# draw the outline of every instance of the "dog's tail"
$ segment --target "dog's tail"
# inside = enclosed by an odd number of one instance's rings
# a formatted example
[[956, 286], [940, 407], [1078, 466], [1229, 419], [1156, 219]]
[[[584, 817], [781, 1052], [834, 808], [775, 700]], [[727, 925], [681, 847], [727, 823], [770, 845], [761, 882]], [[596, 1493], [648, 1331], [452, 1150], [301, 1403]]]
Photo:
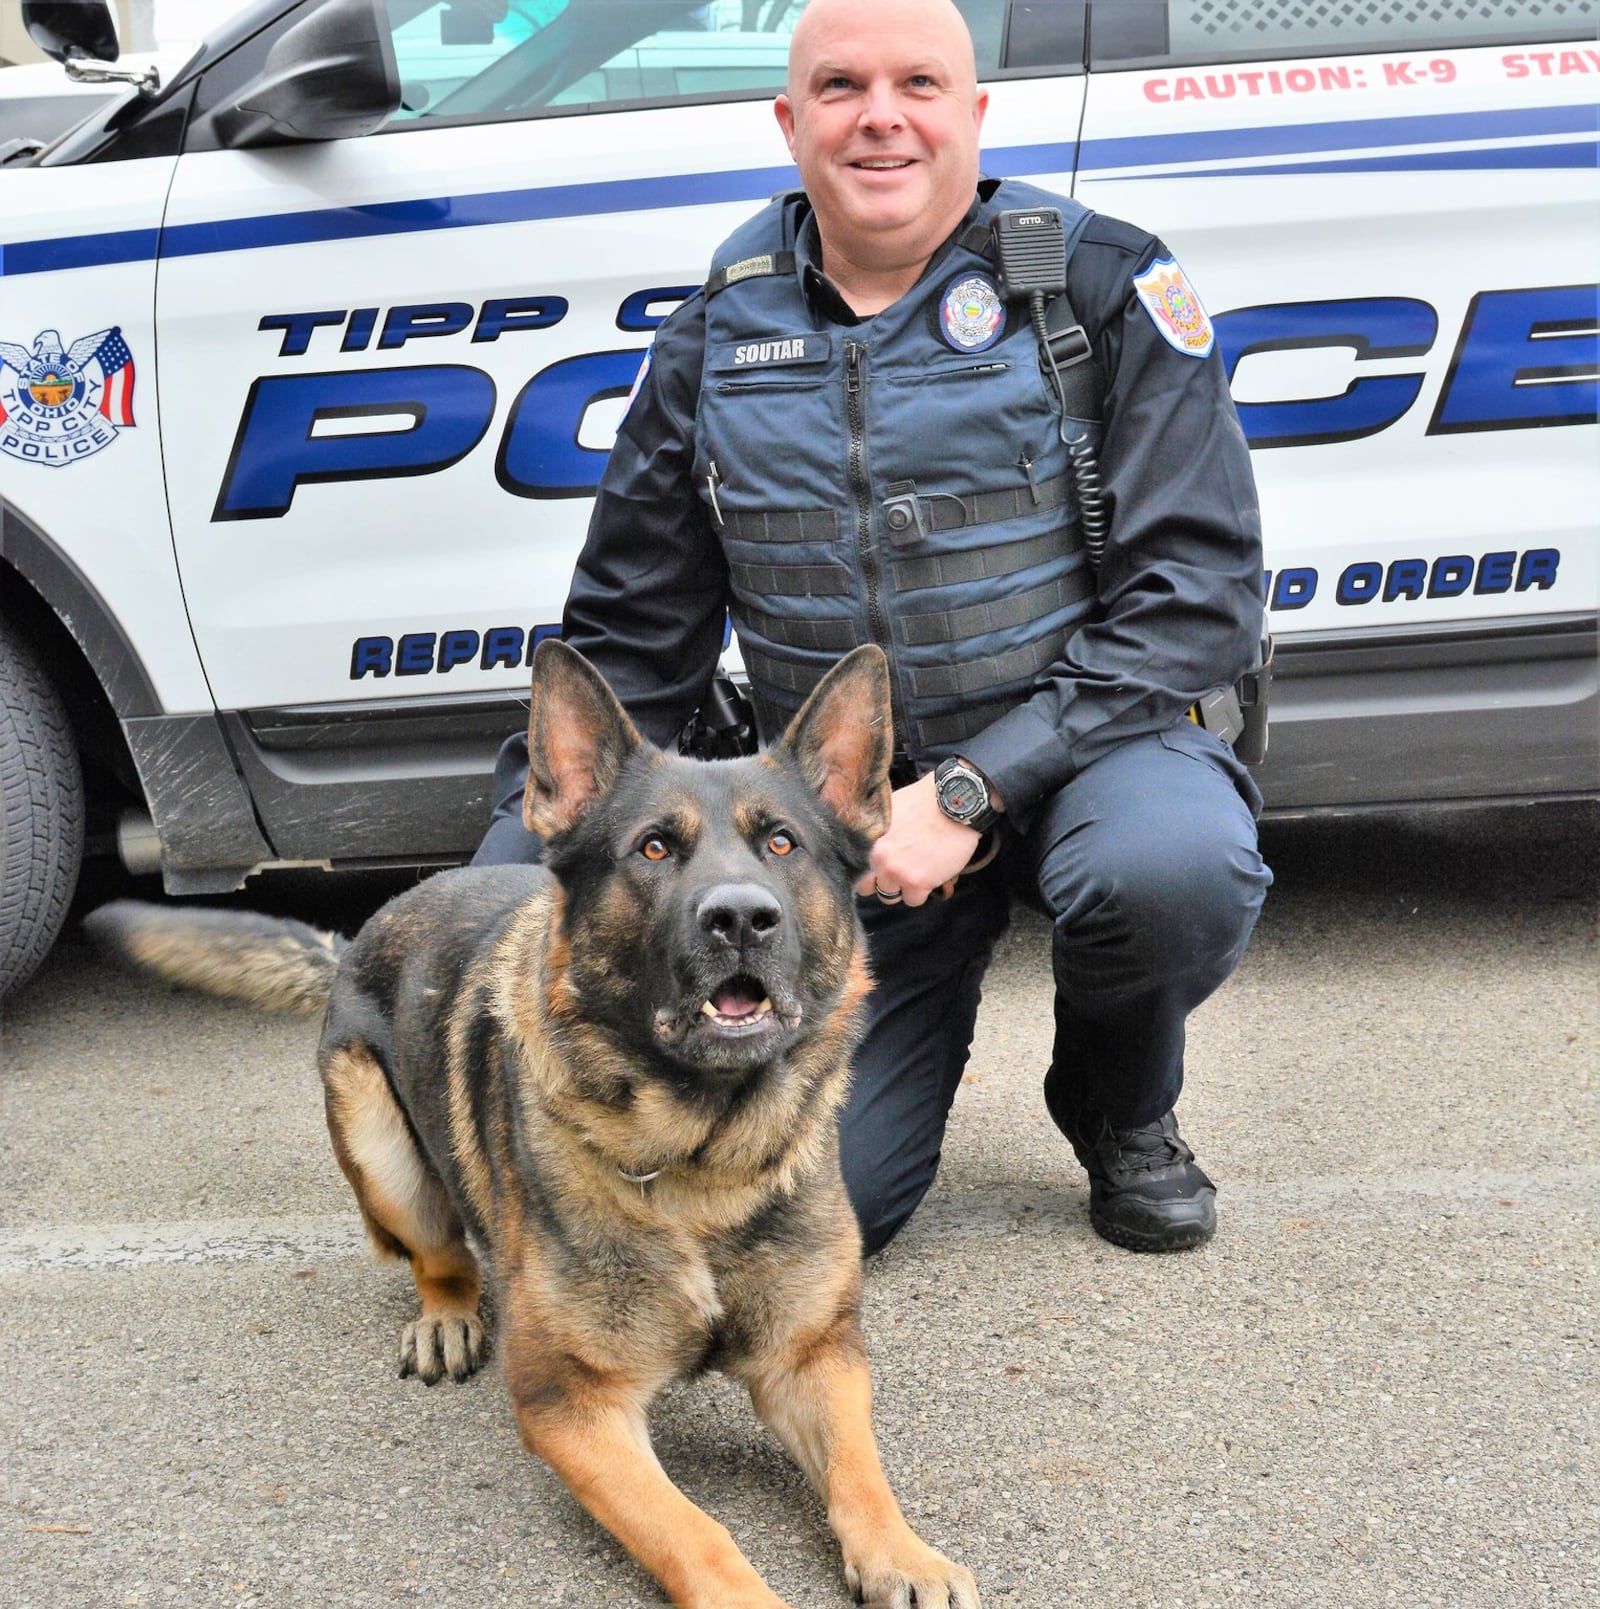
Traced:
[[101, 906], [86, 917], [82, 927], [92, 941], [112, 956], [181, 986], [275, 1011], [313, 1013], [325, 1007], [346, 939], [291, 919], [272, 918], [249, 912], [197, 907], [165, 906], [122, 900]]

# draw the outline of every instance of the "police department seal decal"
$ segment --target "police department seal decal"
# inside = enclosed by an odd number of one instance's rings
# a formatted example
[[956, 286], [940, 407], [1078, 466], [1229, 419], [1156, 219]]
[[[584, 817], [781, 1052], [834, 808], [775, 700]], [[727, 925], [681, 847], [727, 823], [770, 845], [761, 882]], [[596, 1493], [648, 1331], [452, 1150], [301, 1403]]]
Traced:
[[1142, 304], [1164, 338], [1177, 350], [1191, 356], [1203, 358], [1210, 353], [1214, 344], [1214, 331], [1210, 320], [1181, 267], [1171, 257], [1154, 261], [1144, 274], [1135, 276], [1133, 283]]
[[980, 352], [992, 346], [1002, 335], [1005, 325], [1005, 308], [993, 279], [980, 272], [965, 272], [949, 283], [942, 296], [939, 310], [941, 333], [949, 346], [960, 352]]
[[117, 326], [79, 338], [65, 349], [57, 330], [40, 331], [31, 348], [0, 339], [0, 451], [22, 461], [59, 467], [81, 461], [114, 442], [120, 428], [133, 426], [134, 358]]

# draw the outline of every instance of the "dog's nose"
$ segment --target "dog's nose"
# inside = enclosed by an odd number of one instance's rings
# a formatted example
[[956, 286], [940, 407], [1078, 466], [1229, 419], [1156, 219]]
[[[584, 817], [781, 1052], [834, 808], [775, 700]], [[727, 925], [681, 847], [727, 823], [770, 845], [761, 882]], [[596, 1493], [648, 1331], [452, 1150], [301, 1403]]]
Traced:
[[754, 884], [722, 884], [711, 889], [700, 902], [697, 913], [700, 928], [709, 937], [739, 951], [765, 943], [781, 928], [783, 917], [782, 905], [771, 893]]

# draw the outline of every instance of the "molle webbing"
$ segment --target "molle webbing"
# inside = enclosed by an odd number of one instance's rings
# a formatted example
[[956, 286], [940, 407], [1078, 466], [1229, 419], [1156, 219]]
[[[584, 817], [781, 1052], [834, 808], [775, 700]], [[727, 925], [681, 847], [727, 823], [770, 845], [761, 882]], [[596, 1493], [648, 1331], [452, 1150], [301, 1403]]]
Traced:
[[[922, 667], [911, 671], [912, 691], [916, 697], [972, 697], [1004, 687], [1023, 685], [1060, 658], [1064, 650], [1064, 633], [1055, 632], [1040, 641], [998, 656], [988, 656], [936, 667]], [[826, 669], [767, 655], [746, 647], [743, 654], [746, 669], [771, 689], [803, 700], [820, 680]], [[971, 718], [975, 722], [955, 734], [963, 737], [980, 730], [1023, 699], [1020, 690], [1009, 702], [1003, 699], [977, 710], [915, 723], [924, 741], [944, 741], [927, 736], [935, 729]]]
[[979, 705], [951, 715], [917, 720], [913, 723], [919, 743], [929, 748], [959, 743], [987, 729], [1002, 715], [1024, 702], [1020, 696], [991, 705]]
[[[1028, 680], [1059, 659], [1064, 649], [1063, 633], [1052, 633], [1044, 639], [1004, 654], [932, 667], [919, 667], [911, 671], [912, 690], [917, 697], [969, 697]], [[986, 711], [986, 722], [994, 719], [997, 711]]]
[[742, 604], [735, 604], [734, 612], [737, 623], [772, 643], [824, 652], [844, 653], [857, 646], [860, 641], [853, 621], [847, 618], [807, 619], [785, 617], [750, 608]]
[[896, 561], [892, 566], [893, 581], [897, 591], [908, 592], [930, 587], [954, 585], [1014, 574], [1058, 558], [1063, 550], [1064, 533], [1058, 530], [1020, 541], [954, 553]]
[[[944, 610], [902, 615], [897, 622], [902, 640], [909, 646], [962, 642], [984, 634], [1028, 625], [1087, 598], [1092, 590], [1091, 578], [1082, 568], [1068, 575], [1002, 599]], [[932, 692], [919, 684], [916, 690]], [[1014, 679], [1009, 674], [1000, 680]]]
[[[1037, 484], [966, 496], [949, 493], [922, 494], [918, 498], [926, 528], [936, 533], [1014, 519], [1035, 512], [1061, 506], [1069, 500], [1071, 476], [1063, 475]], [[892, 496], [904, 485], [914, 492], [914, 483], [893, 483], [887, 489]]]
[[731, 563], [729, 567], [731, 581], [736, 591], [749, 595], [769, 595], [842, 597], [852, 595], [853, 589], [849, 572], [837, 564], [807, 565], [759, 565]]
[[[1032, 486], [1023, 486], [965, 496], [944, 493], [924, 494], [919, 499], [927, 529], [937, 533], [1013, 519], [1030, 513], [1062, 506], [1070, 495], [1070, 476], [1059, 476]], [[733, 538], [748, 541], [835, 541], [838, 536], [838, 515], [831, 509], [789, 511], [726, 511], [722, 517], [722, 528]], [[894, 494], [901, 483], [894, 483], [888, 490]]]
[[803, 700], [812, 691], [824, 673], [825, 668], [814, 668], [792, 661], [779, 659], [744, 646], [741, 654], [749, 674], [770, 689], [795, 696]]
[[795, 511], [728, 511], [723, 514], [722, 528], [730, 537], [745, 541], [760, 542], [837, 541], [839, 517], [833, 509]]

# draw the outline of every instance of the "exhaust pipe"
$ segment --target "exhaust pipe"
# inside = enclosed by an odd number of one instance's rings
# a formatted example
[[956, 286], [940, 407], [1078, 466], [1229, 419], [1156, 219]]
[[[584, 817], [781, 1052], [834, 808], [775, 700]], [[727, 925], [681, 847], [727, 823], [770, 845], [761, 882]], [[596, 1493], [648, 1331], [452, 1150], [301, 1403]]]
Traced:
[[123, 866], [131, 875], [142, 876], [158, 874], [162, 867], [161, 846], [159, 837], [151, 817], [147, 812], [130, 809], [123, 812], [118, 821], [116, 831], [117, 852]]

